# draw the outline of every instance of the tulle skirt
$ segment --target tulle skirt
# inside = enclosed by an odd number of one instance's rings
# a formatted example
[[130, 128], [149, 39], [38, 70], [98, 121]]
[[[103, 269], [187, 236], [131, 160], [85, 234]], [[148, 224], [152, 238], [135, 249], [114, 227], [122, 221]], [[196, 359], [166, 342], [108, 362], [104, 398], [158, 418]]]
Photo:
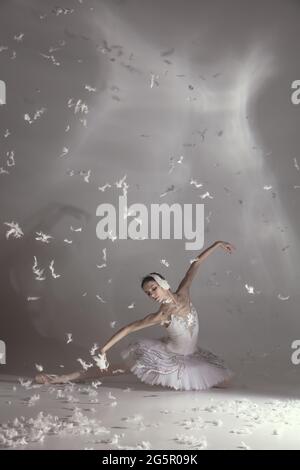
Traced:
[[130, 369], [141, 381], [151, 385], [160, 385], [178, 390], [206, 390], [233, 377], [233, 372], [225, 366], [224, 362], [218, 357], [212, 353], [201, 348], [197, 347], [195, 351], [189, 354], [181, 354], [170, 350], [165, 342], [161, 339], [142, 339], [132, 343], [126, 348], [121, 351], [121, 355], [127, 365]]

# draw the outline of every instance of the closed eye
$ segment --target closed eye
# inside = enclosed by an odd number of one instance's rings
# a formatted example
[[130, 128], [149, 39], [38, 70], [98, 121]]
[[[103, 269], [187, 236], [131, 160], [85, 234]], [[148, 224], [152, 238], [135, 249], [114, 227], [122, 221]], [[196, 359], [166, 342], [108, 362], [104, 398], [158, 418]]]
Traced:
[[[147, 294], [149, 297], [151, 295], [151, 291], [148, 291]], [[151, 290], [155, 291], [157, 288], [158, 287], [155, 287]]]

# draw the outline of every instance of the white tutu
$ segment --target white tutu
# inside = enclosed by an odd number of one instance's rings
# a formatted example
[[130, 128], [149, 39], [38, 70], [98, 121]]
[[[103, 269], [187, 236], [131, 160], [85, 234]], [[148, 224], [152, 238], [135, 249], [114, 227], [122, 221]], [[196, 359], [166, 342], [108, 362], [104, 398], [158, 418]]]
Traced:
[[171, 322], [167, 328], [167, 336], [160, 339], [148, 339], [144, 338], [132, 343], [120, 353], [130, 369], [141, 381], [151, 385], [160, 385], [173, 388], [177, 390], [204, 390], [230, 379], [233, 375], [232, 371], [226, 367], [223, 361], [215, 355], [210, 352], [200, 348], [197, 345], [199, 327], [198, 322], [198, 315], [191, 303], [191, 311], [187, 316], [171, 315]]

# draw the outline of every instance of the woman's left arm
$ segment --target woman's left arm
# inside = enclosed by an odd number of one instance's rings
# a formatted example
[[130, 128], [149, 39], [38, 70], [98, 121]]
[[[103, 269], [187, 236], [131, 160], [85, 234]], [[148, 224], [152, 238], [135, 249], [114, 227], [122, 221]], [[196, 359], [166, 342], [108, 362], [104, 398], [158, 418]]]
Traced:
[[187, 290], [189, 289], [194, 278], [197, 272], [200, 265], [216, 248], [221, 247], [226, 251], [230, 253], [235, 249], [234, 245], [227, 242], [222, 241], [218, 241], [198, 255], [192, 263], [178, 287], [176, 293], [185, 289]]

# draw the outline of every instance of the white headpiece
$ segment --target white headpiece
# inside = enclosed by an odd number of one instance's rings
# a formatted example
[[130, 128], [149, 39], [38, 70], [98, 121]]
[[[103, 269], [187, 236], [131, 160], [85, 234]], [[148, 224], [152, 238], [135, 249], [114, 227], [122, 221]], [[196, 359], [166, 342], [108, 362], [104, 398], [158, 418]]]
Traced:
[[161, 277], [154, 273], [150, 273], [149, 276], [151, 276], [157, 283], [161, 287], [166, 290], [170, 289], [170, 286], [166, 280], [161, 278]]

